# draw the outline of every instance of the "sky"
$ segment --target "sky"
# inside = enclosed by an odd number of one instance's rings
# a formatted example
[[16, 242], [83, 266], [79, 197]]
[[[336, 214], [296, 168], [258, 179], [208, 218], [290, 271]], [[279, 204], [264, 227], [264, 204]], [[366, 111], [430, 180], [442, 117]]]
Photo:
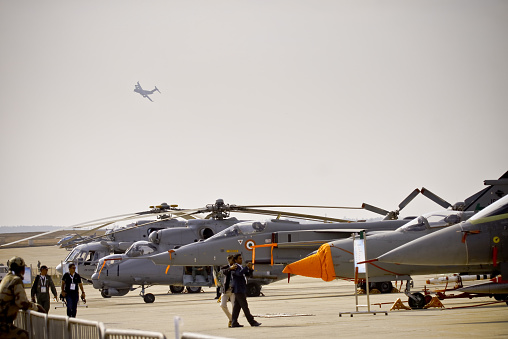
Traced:
[[[508, 2], [484, 0], [366, 1], [237, 0], [85, 1], [0, 1], [0, 226], [35, 225], [69, 226], [103, 217], [146, 210], [151, 205], [167, 202], [185, 208], [201, 207], [221, 198], [230, 204], [303, 204], [359, 207], [364, 202], [392, 211], [413, 189], [425, 187], [453, 204], [482, 189], [484, 179], [497, 179], [508, 170]], [[367, 211], [297, 209], [342, 218], [368, 218], [378, 216]], [[420, 195], [400, 214], [417, 215], [440, 208]], [[151, 101], [132, 91], [137, 81], [146, 89], [158, 88]]]

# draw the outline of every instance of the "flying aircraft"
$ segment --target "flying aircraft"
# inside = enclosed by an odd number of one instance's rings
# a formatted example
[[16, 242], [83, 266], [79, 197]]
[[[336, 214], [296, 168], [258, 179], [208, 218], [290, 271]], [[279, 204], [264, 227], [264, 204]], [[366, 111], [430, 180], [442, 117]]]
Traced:
[[434, 271], [442, 271], [443, 267], [452, 265], [458, 267], [457, 272], [468, 272], [464, 267], [477, 266], [482, 268], [483, 272], [490, 273], [495, 279], [489, 283], [469, 286], [459, 290], [470, 293], [482, 293], [494, 295], [500, 300], [508, 300], [508, 196], [504, 196], [471, 218], [467, 221], [422, 237], [394, 249], [377, 257], [376, 262], [395, 264], [402, 266], [412, 266], [417, 268], [429, 266], [434, 268]]
[[[465, 200], [465, 211], [448, 210], [427, 214], [411, 221], [407, 224], [394, 232], [383, 232], [366, 236], [367, 247], [366, 251], [369, 258], [379, 258], [374, 260], [368, 260], [369, 268], [368, 275], [369, 281], [375, 284], [381, 290], [391, 290], [391, 281], [398, 280], [407, 280], [405, 293], [408, 297], [409, 305], [413, 308], [422, 308], [426, 302], [424, 295], [420, 293], [410, 293], [410, 283], [411, 275], [430, 274], [457, 272], [475, 274], [492, 273], [492, 268], [474, 261], [460, 262], [446, 259], [444, 251], [453, 258], [450, 252], [449, 240], [436, 243], [426, 242], [427, 247], [421, 246], [417, 248], [409, 244], [418, 243], [427, 238], [435, 239], [436, 235], [444, 233], [449, 234], [456, 232], [458, 227], [469, 224], [463, 221], [469, 219], [472, 213], [484, 207], [507, 192], [508, 171], [498, 180], [488, 180], [484, 182], [490, 186]], [[297, 262], [288, 265], [285, 269], [285, 273], [321, 278], [326, 281], [337, 279], [355, 280], [355, 276], [353, 256], [353, 241], [349, 239], [343, 239], [324, 244], [317, 252]], [[492, 208], [489, 206], [470, 219], [475, 220]], [[365, 280], [365, 274], [359, 274], [358, 279]], [[419, 265], [414, 264], [419, 261]]]
[[157, 87], [155, 86], [156, 87], [152, 90], [143, 90], [141, 86], [138, 81], [136, 85], [135, 86], [134, 92], [136, 92], [140, 94], [145, 98], [148, 98], [149, 100], [153, 102], [153, 100], [148, 96], [156, 91], [160, 93], [161, 93]]

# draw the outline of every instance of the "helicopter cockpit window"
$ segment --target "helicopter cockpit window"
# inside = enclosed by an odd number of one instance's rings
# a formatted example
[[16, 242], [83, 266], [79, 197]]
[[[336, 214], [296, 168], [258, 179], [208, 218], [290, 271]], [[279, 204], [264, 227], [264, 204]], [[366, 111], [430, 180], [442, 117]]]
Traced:
[[120, 260], [104, 260], [107, 258], [101, 258], [96, 266], [95, 273], [99, 273], [101, 270], [102, 269], [103, 271], [108, 269], [115, 265], [119, 264], [122, 261]]
[[461, 221], [461, 212], [453, 211], [442, 211], [438, 212], [433, 212], [425, 214], [408, 222], [408, 223], [404, 225], [399, 228], [400, 231], [421, 231], [430, 228], [444, 227], [453, 224], [457, 223]]
[[125, 254], [129, 257], [136, 257], [150, 254], [156, 251], [157, 250], [156, 246], [151, 243], [143, 241], [144, 242], [137, 242], [131, 245], [129, 249], [127, 250]]
[[80, 251], [79, 249], [74, 249], [74, 251], [73, 249], [65, 259], [64, 261], [66, 262], [67, 261], [72, 261], [74, 258]]
[[228, 228], [224, 230], [205, 240], [206, 241], [210, 241], [208, 240], [215, 239], [233, 237], [241, 235], [247, 235], [257, 233], [263, 231], [266, 227], [266, 223], [258, 222], [246, 222], [244, 223], [239, 223]]
[[76, 248], [69, 254], [65, 261], [83, 261], [86, 259], [88, 252], [89, 251], [84, 251], [80, 249]]

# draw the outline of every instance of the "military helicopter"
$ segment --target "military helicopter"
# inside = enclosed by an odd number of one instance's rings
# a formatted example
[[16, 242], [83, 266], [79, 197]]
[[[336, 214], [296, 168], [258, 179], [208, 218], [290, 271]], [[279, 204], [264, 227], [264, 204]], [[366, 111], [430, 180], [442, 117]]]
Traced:
[[[210, 267], [202, 268], [209, 265], [200, 265], [201, 269], [207, 272], [202, 279], [199, 274], [193, 276], [196, 266], [191, 263], [186, 268], [178, 267], [164, 267], [156, 265], [145, 256], [154, 253], [164, 253], [184, 245], [206, 239], [232, 225], [239, 223], [238, 219], [230, 217], [230, 213], [239, 211], [246, 213], [290, 216], [296, 218], [309, 218], [344, 221], [343, 219], [335, 219], [283, 211], [264, 210], [259, 208], [289, 207], [340, 208], [346, 207], [287, 205], [255, 205], [249, 206], [227, 205], [222, 199], [218, 199], [214, 204], [210, 204], [202, 208], [187, 210], [188, 214], [207, 213], [205, 220], [189, 220], [185, 229], [167, 229], [151, 233], [148, 241], [140, 241], [135, 243], [122, 255], [111, 255], [101, 259], [92, 278], [94, 287], [101, 290], [102, 297], [121, 296], [134, 289], [134, 285], [141, 285], [141, 295], [146, 303], [154, 302], [155, 297], [150, 293], [145, 294], [145, 286], [164, 284], [169, 284], [172, 293], [181, 293], [185, 287], [189, 293], [193, 293], [200, 290], [202, 286], [213, 286], [213, 280]], [[247, 286], [249, 296], [258, 296], [262, 286], [285, 277], [282, 273], [282, 267], [261, 269], [257, 267]], [[222, 265], [226, 262], [225, 258], [219, 263], [214, 263]], [[243, 222], [247, 224], [254, 222]]]
[[148, 96], [156, 91], [160, 93], [161, 93], [157, 87], [155, 86], [156, 87], [152, 90], [143, 90], [139, 82], [139, 80], [135, 86], [134, 92], [141, 94], [144, 98], [148, 98], [149, 100], [153, 102], [153, 100]]
[[[460, 267], [458, 261], [448, 260], [440, 250], [444, 249], [453, 258], [452, 254], [448, 252], [449, 242], [442, 241], [439, 247], [430, 246], [430, 242], [426, 242], [427, 247], [423, 250], [423, 246], [416, 248], [409, 244], [419, 243], [423, 239], [429, 238], [434, 239], [435, 235], [445, 233], [449, 234], [462, 225], [466, 225], [470, 222], [463, 223], [466, 219], [474, 220], [490, 210], [490, 206], [475, 216], [471, 215], [477, 210], [489, 204], [492, 200], [492, 196], [504, 196], [508, 177], [508, 171], [498, 180], [484, 181], [492, 185], [465, 200], [464, 208], [442, 211], [426, 214], [410, 222], [394, 232], [382, 232], [367, 236], [367, 254], [371, 257], [379, 257], [374, 260], [369, 260], [369, 281], [377, 288], [382, 291], [389, 291], [393, 288], [390, 280], [407, 280], [405, 293], [408, 297], [408, 302], [411, 308], [422, 308], [428, 301], [422, 293], [410, 293], [410, 283], [411, 275], [457, 272], [475, 274], [491, 273], [492, 269], [473, 261], [462, 262]], [[287, 266], [284, 273], [321, 278], [327, 282], [337, 278], [349, 280], [355, 279], [353, 257], [353, 242], [350, 238], [331, 242], [322, 246], [319, 250], [308, 257]], [[365, 274], [359, 274], [358, 279], [365, 280]], [[319, 263], [327, 263], [325, 266]], [[398, 251], [398, 255], [393, 254]]]
[[[465, 222], [443, 229], [410, 242], [379, 256], [375, 260], [379, 263], [387, 263], [414, 267], [419, 270], [426, 267], [433, 267], [433, 272], [442, 271], [445, 267], [456, 266], [456, 270], [447, 272], [472, 272], [466, 268], [473, 266], [479, 266], [483, 272], [491, 273], [495, 277], [492, 282], [465, 287], [458, 290], [471, 294], [478, 293], [493, 295], [497, 300], [508, 300], [508, 249], [507, 245], [508, 239], [508, 196], [504, 196]], [[508, 180], [504, 180], [507, 186]]]
[[[399, 204], [398, 210], [389, 212], [384, 210], [378, 209], [381, 213], [386, 214], [385, 220], [352, 222], [344, 223], [300, 223], [296, 221], [275, 219], [265, 222], [240, 222], [202, 242], [186, 245], [174, 250], [170, 250], [166, 253], [155, 254], [149, 257], [157, 265], [177, 265], [181, 266], [196, 265], [222, 265], [227, 255], [233, 253], [241, 253], [245, 261], [255, 261], [256, 269], [261, 265], [273, 266], [274, 263], [285, 264], [303, 258], [322, 244], [338, 238], [348, 237], [354, 230], [363, 229], [374, 231], [394, 230], [408, 222], [408, 220], [398, 220], [398, 213], [421, 192], [416, 189]], [[315, 220], [324, 220], [324, 217], [298, 215], [298, 217], [311, 217]], [[328, 221], [345, 221], [327, 218]], [[294, 213], [286, 215], [295, 217]]]
[[[241, 211], [245, 213], [291, 216], [297, 218], [309, 218], [313, 216], [283, 211], [263, 210], [259, 208], [288, 207], [343, 208], [345, 207], [321, 206], [282, 205], [261, 205], [249, 206], [227, 205], [221, 198], [213, 204], [206, 205], [204, 208], [189, 210], [176, 209], [177, 205], [168, 205], [164, 203], [156, 207], [151, 206], [152, 210], [119, 216], [125, 220], [142, 217], [149, 214], [158, 216], [158, 221], [141, 221], [118, 230], [106, 234], [108, 240], [98, 237], [96, 242], [92, 242], [76, 246], [61, 264], [57, 266], [57, 271], [63, 273], [70, 262], [74, 262], [83, 278], [91, 280], [99, 259], [109, 255], [122, 253], [137, 240], [147, 238], [154, 231], [165, 229], [176, 229], [172, 232], [171, 242], [162, 245], [170, 248], [186, 244], [193, 241], [202, 240], [239, 221], [238, 219], [229, 217], [232, 211]], [[104, 297], [109, 297], [113, 295], [124, 295], [131, 289], [133, 285], [142, 280], [140, 276], [144, 274], [153, 275], [148, 267], [154, 264], [149, 260], [141, 269], [132, 271], [131, 268], [139, 264], [132, 263], [125, 263], [134, 256], [116, 256], [112, 257], [117, 259], [123, 258], [123, 262], [117, 262], [117, 275], [108, 277], [107, 281], [96, 282]], [[152, 278], [143, 280], [141, 296], [145, 296], [144, 290], [146, 285], [166, 283], [166, 276], [160, 279]], [[179, 279], [172, 278], [171, 283], [176, 285], [184, 283], [191, 290], [198, 287], [186, 281], [182, 281], [182, 273], [178, 273]], [[260, 286], [266, 283], [266, 278], [260, 278], [259, 283], [251, 284], [250, 292], [259, 295]], [[195, 220], [198, 213], [207, 213], [205, 220]], [[322, 218], [326, 220], [341, 221], [346, 220], [321, 217], [315, 217], [318, 219]], [[100, 263], [102, 267], [104, 262], [108, 262], [107, 267], [111, 266], [111, 257]], [[170, 217], [180, 217], [189, 220], [185, 222], [170, 218]], [[111, 222], [94, 227], [96, 229], [112, 223]], [[146, 299], [149, 303], [153, 295], [148, 295]], [[149, 245], [145, 241], [137, 244]], [[159, 244], [153, 244], [149, 246], [159, 246]], [[123, 267], [129, 267], [125, 271]], [[122, 266], [121, 274], [119, 273]]]
[[[200, 238], [198, 230], [200, 224], [207, 223], [208, 229], [223, 229], [227, 223], [232, 224], [235, 217], [224, 220], [197, 220], [189, 224], [184, 230], [170, 229], [153, 232], [150, 236], [150, 241], [141, 241], [134, 243], [123, 255], [111, 255], [100, 259], [95, 272], [92, 276], [93, 288], [100, 289], [102, 297], [121, 296], [135, 289], [133, 285], [141, 285], [141, 295], [146, 303], [152, 303], [156, 297], [150, 293], [145, 293], [145, 287], [153, 285], [170, 285], [171, 293], [181, 293], [185, 289], [190, 293], [195, 293], [200, 291], [202, 287], [206, 286], [210, 287], [215, 285], [213, 275], [210, 267], [190, 265], [186, 267], [178, 266], [167, 267], [154, 264], [151, 260], [142, 257], [150, 254], [163, 252], [167, 253], [168, 249], [178, 248], [180, 244], [187, 244]], [[271, 272], [267, 270], [257, 270], [253, 278], [249, 278], [248, 291], [249, 296], [259, 296], [261, 286], [286, 277], [282, 273], [282, 267], [275, 274], [272, 267]], [[216, 226], [211, 226], [212, 222]]]
[[[72, 262], [76, 265], [76, 269], [84, 279], [90, 280], [99, 259], [110, 254], [123, 253], [135, 242], [139, 240], [146, 239], [154, 231], [169, 228], [182, 228], [186, 227], [186, 221], [177, 220], [173, 217], [181, 216], [180, 210], [177, 205], [168, 205], [166, 202], [156, 206], [150, 206], [151, 210], [128, 214], [120, 216], [122, 221], [149, 216], [156, 216], [157, 220], [142, 220], [123, 226], [118, 226], [108, 231], [102, 236], [82, 238], [83, 232], [70, 238], [66, 236], [66, 242], [59, 241], [61, 247], [69, 248], [72, 243], [75, 246], [62, 262], [55, 269], [61, 274], [65, 273], [68, 264]], [[91, 229], [85, 232], [90, 232], [109, 225], [118, 220], [118, 216], [105, 219], [114, 219], [106, 223], [100, 222]], [[196, 218], [195, 216], [183, 216], [191, 220]]]

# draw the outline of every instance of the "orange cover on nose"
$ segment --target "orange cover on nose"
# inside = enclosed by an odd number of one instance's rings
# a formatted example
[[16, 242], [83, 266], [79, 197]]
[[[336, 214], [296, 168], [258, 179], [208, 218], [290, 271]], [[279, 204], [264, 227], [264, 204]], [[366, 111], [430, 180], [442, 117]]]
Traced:
[[300, 260], [288, 265], [284, 268], [283, 273], [288, 273], [298, 275], [323, 279], [325, 281], [331, 281], [335, 279], [335, 272], [329, 244], [324, 244], [318, 249], [317, 253]]

